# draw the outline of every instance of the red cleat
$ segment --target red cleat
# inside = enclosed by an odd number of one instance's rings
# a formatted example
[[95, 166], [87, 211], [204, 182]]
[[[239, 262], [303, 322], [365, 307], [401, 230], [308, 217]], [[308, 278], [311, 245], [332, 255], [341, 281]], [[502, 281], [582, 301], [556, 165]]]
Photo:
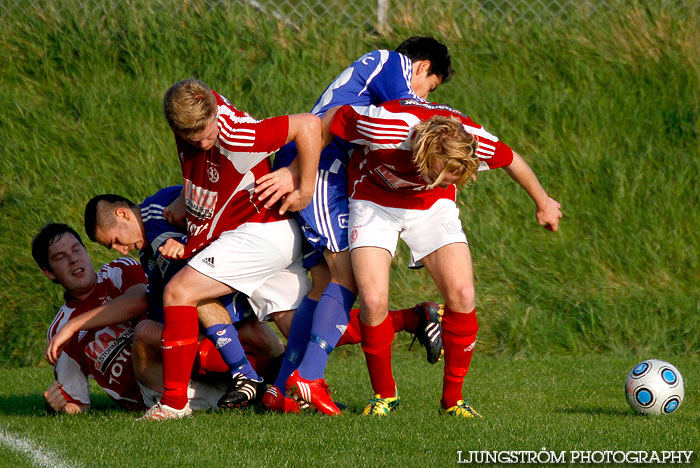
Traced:
[[270, 411], [286, 413], [300, 413], [300, 408], [298, 403], [291, 398], [286, 397], [282, 391], [277, 387], [273, 385], [268, 388], [263, 396], [262, 403], [265, 408]]
[[342, 412], [333, 401], [330, 396], [329, 388], [324, 379], [308, 380], [304, 379], [299, 376], [298, 370], [295, 370], [290, 376], [286, 383], [286, 391], [292, 398], [300, 404], [305, 403], [309, 405], [321, 413], [329, 415], [340, 415]]

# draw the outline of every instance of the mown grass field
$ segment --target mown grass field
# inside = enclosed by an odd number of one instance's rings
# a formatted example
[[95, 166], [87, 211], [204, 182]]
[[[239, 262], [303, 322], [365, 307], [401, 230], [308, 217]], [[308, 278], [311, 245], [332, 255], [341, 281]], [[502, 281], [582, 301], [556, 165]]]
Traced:
[[[392, 48], [408, 35], [431, 34], [450, 46], [457, 75], [433, 94], [432, 99], [460, 108], [526, 157], [551, 195], [562, 203], [564, 215], [559, 233], [546, 232], [535, 223], [533, 203], [501, 170], [481, 175], [475, 184], [463, 190], [459, 201], [474, 260], [483, 352], [513, 355], [664, 352], [697, 355], [700, 345], [700, 258], [700, 209], [698, 139], [700, 132], [700, 29], [695, 16], [662, 3], [644, 2], [593, 17], [575, 17], [534, 27], [486, 24], [451, 13], [448, 21], [435, 23], [429, 5], [424, 16], [407, 6], [398, 10], [392, 34], [378, 37], [362, 31], [309, 24], [297, 32], [252, 13], [242, 16], [228, 9], [213, 13], [140, 10], [137, 16], [126, 2], [104, 17], [97, 13], [3, 17], [0, 32], [0, 141], [0, 308], [0, 366], [30, 365], [39, 362], [45, 329], [63, 298], [40, 274], [29, 254], [29, 243], [39, 227], [49, 220], [67, 222], [82, 231], [83, 204], [96, 193], [112, 192], [141, 200], [161, 187], [179, 182], [173, 140], [160, 111], [163, 92], [177, 79], [197, 75], [241, 108], [258, 117], [308, 110], [329, 81], [364, 51], [379, 47]], [[405, 270], [406, 256], [401, 250], [394, 271], [391, 304], [397, 307], [439, 297], [428, 275]], [[114, 257], [96, 245], [88, 245], [95, 265]]]
[[[296, 31], [252, 12], [223, 8], [213, 13], [136, 7], [136, 2], [120, 2], [106, 14], [90, 11], [3, 16], [0, 23], [0, 431], [50, 450], [71, 466], [447, 466], [456, 464], [458, 450], [699, 450], [697, 391], [700, 347], [700, 190], [700, 27], [683, 2], [633, 2], [593, 17], [573, 15], [538, 26], [493, 24], [447, 7], [412, 1], [396, 9], [392, 32], [382, 37], [366, 31], [308, 23]], [[459, 202], [474, 261], [480, 331], [475, 360], [467, 382], [467, 395], [486, 418], [481, 421], [458, 421], [436, 416], [440, 366], [428, 367], [419, 353], [405, 353], [406, 337], [401, 338], [394, 365], [403, 399], [401, 410], [385, 420], [363, 419], [357, 414], [371, 395], [362, 358], [356, 350], [334, 356], [327, 374], [338, 399], [350, 404], [346, 416], [332, 421], [312, 415], [291, 418], [256, 413], [202, 414], [192, 420], [163, 425], [138, 425], [132, 415], [114, 411], [104, 395], [97, 395], [93, 414], [71, 418], [45, 416], [41, 394], [52, 378], [48, 366], [41, 364], [46, 328], [63, 301], [60, 289], [43, 278], [28, 249], [33, 235], [48, 221], [68, 222], [81, 232], [83, 204], [97, 193], [115, 192], [139, 201], [164, 186], [180, 182], [174, 144], [160, 111], [163, 92], [175, 81], [190, 76], [199, 77], [255, 117], [307, 111], [331, 79], [363, 53], [374, 48], [391, 48], [411, 35], [433, 35], [449, 45], [458, 74], [431, 97], [465, 112], [525, 156], [550, 194], [562, 203], [564, 215], [558, 234], [537, 227], [532, 203], [502, 170], [480, 175], [476, 183], [462, 191]], [[632, 414], [623, 397], [624, 377], [636, 362], [654, 356], [676, 363], [686, 378], [687, 397], [678, 414], [667, 418], [645, 418]], [[439, 297], [427, 273], [406, 270], [407, 253], [401, 248], [392, 273], [391, 305], [400, 307]], [[41, 465], [16, 449], [0, 443], [0, 466], [23, 467]], [[96, 266], [114, 256], [90, 242], [87, 246]]]
[[[94, 394], [95, 409], [89, 414], [77, 416], [45, 416], [40, 394], [50, 376], [48, 366], [0, 371], [3, 384], [0, 388], [0, 431], [31, 442], [35, 449], [53, 452], [53, 460], [71, 466], [115, 468], [188, 467], [282, 467], [394, 467], [399, 466], [432, 467], [456, 466], [460, 449], [465, 459], [469, 451], [565, 451], [569, 461], [574, 451], [695, 451], [692, 461], [696, 464], [700, 443], [699, 368], [697, 358], [671, 358], [686, 378], [686, 399], [675, 415], [659, 417], [639, 416], [628, 407], [623, 393], [626, 374], [638, 361], [634, 358], [604, 357], [562, 357], [513, 359], [476, 356], [467, 380], [466, 394], [485, 419], [473, 420], [440, 417], [437, 413], [441, 365], [427, 365], [422, 352], [407, 352], [403, 347], [396, 353], [395, 372], [402, 398], [400, 408], [385, 418], [365, 417], [359, 414], [370, 396], [364, 361], [356, 348], [333, 357], [327, 374], [336, 398], [349, 406], [343, 415], [335, 419], [314, 414], [284, 416], [247, 410], [222, 413], [197, 413], [193, 419], [162, 423], [146, 423], [135, 420], [136, 415], [116, 410], [99, 389]], [[21, 456], [0, 437], [0, 466], [19, 468], [35, 466], [28, 455]]]

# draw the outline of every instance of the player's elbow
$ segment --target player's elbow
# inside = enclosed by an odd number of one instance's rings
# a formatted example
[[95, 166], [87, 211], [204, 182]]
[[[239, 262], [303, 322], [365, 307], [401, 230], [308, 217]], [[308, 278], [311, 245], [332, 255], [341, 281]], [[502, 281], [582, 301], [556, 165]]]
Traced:
[[318, 116], [308, 113], [306, 114], [297, 114], [290, 117], [290, 136], [295, 140], [302, 138], [321, 140], [321, 120]]

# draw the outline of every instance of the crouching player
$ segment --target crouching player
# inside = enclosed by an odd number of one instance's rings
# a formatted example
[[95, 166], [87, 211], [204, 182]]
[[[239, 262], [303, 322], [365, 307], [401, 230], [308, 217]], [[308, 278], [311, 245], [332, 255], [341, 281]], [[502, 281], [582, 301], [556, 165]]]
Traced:
[[[133, 411], [141, 411], [155, 403], [162, 379], [148, 386], [140, 383], [133, 366], [133, 358], [137, 351], [132, 342], [137, 323], [147, 309], [146, 280], [140, 265], [133, 259], [124, 257], [103, 265], [96, 273], [80, 236], [66, 224], [51, 223], [43, 227], [32, 242], [32, 255], [46, 277], [65, 288], [65, 305], [61, 307], [46, 334], [51, 343], [57, 337], [58, 347], [47, 350], [46, 358], [54, 367], [55, 380], [44, 394], [48, 409], [53, 411], [73, 414], [86, 411], [90, 405], [88, 377], [92, 377], [105, 392], [122, 408]], [[194, 410], [214, 407], [226, 388], [226, 381], [218, 384], [193, 379], [188, 388], [188, 397]]]
[[412, 99], [406, 99], [375, 106], [335, 108], [324, 117], [324, 142], [336, 136], [358, 145], [350, 159], [349, 174], [349, 233], [352, 264], [359, 291], [363, 347], [375, 396], [365, 410], [365, 414], [386, 414], [397, 406], [398, 394], [391, 368], [391, 347], [393, 332], [387, 313], [390, 265], [400, 236], [408, 246], [414, 263], [423, 263], [446, 301], [441, 330], [445, 362], [440, 413], [468, 417], [479, 415], [462, 397], [463, 382], [469, 368], [478, 328], [476, 316], [472, 265], [469, 248], [456, 205], [456, 189], [475, 175], [477, 171], [501, 167], [522, 186], [535, 203], [538, 222], [555, 232], [561, 215], [559, 203], [547, 195], [531, 169], [519, 155], [463, 114], [449, 107]]

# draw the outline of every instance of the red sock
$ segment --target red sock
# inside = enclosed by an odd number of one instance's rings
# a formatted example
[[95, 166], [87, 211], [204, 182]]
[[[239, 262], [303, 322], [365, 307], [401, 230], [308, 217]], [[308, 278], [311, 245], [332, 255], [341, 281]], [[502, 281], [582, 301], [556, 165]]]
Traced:
[[336, 347], [349, 344], [361, 344], [361, 334], [359, 316], [359, 309], [355, 308], [350, 310], [349, 316], [349, 322], [345, 331], [341, 337], [336, 345]]
[[371, 382], [374, 392], [382, 397], [387, 398], [395, 396], [396, 385], [392, 373], [391, 350], [394, 334], [391, 318], [388, 315], [385, 320], [379, 325], [372, 327], [360, 322], [360, 327], [362, 334], [362, 348], [364, 352]]
[[478, 325], [475, 310], [469, 313], [458, 313], [445, 306], [442, 322], [442, 337], [445, 361], [443, 382], [442, 405], [445, 409], [456, 405], [458, 401], [463, 399], [462, 394], [463, 381], [468, 371], [478, 330]]
[[187, 394], [187, 389], [197, 351], [198, 341], [198, 323], [197, 308], [193, 306], [165, 306], [164, 311], [164, 326], [162, 334], [163, 379], [164, 391], [160, 401], [164, 404], [176, 409], [181, 409], [185, 407], [188, 401]]
[[394, 332], [405, 331], [415, 333], [418, 327], [419, 317], [413, 307], [407, 309], [393, 310], [389, 311], [393, 326]]

